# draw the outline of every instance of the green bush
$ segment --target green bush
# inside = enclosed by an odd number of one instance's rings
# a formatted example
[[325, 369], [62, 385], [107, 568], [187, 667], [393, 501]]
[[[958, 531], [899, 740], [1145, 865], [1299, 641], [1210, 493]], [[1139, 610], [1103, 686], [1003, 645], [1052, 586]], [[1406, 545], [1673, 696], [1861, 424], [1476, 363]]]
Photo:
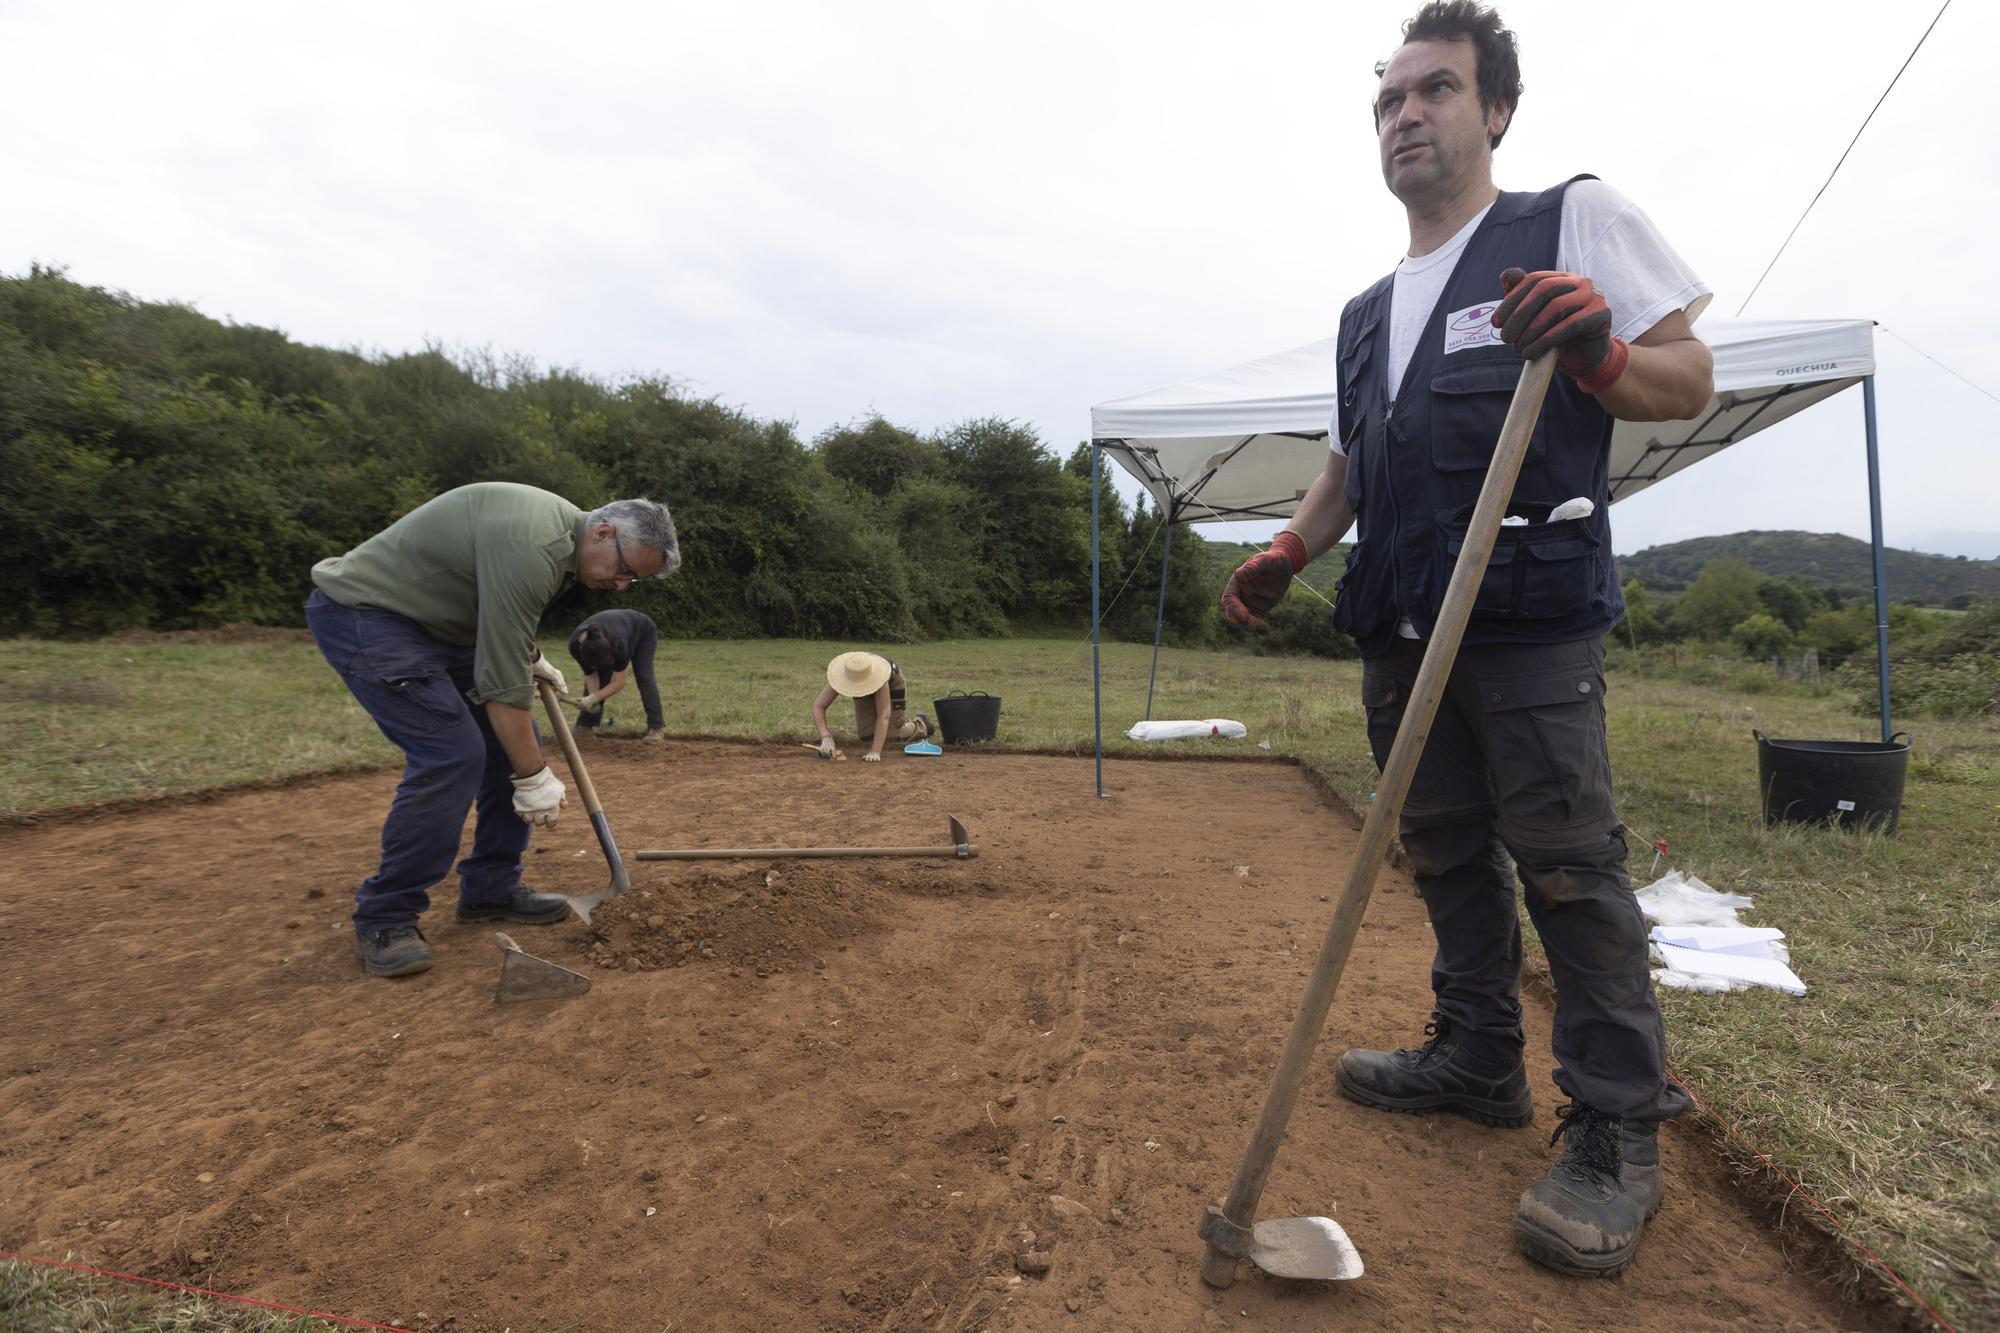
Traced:
[[[669, 502], [683, 536], [683, 574], [623, 595], [676, 636], [788, 635], [891, 642], [926, 635], [1003, 633], [1014, 616], [1081, 622], [1089, 603], [1088, 483], [1073, 476], [1027, 427], [995, 419], [970, 420], [929, 439], [879, 418], [827, 432], [808, 450], [786, 423], [761, 421], [654, 377], [614, 383], [482, 352], [371, 357], [299, 345], [275, 330], [216, 322], [185, 306], [143, 302], [39, 268], [0, 280], [0, 555], [11, 575], [0, 587], [0, 632], [82, 633], [223, 623], [299, 624], [313, 562], [350, 548], [436, 493], [475, 480], [512, 480], [544, 487], [587, 507], [620, 495], [647, 494]], [[548, 611], [557, 626], [612, 601], [577, 589]]]
[[1758, 613], [1746, 618], [1735, 626], [1731, 632], [1732, 641], [1748, 656], [1759, 659], [1788, 654], [1793, 650], [1793, 636], [1785, 624], [1769, 615]]
[[[2000, 605], [1983, 605], [1959, 616], [1927, 618], [1914, 613], [1899, 627], [1898, 607], [1891, 607], [1890, 685], [1893, 708], [1899, 716], [1917, 713], [1956, 717], [2000, 717]], [[1842, 671], [1859, 706], [1871, 710], [1876, 706], [1877, 671], [1874, 653], [1853, 658]]]
[[1673, 613], [1676, 626], [1684, 635], [1701, 638], [1720, 638], [1728, 636], [1735, 626], [1763, 610], [1758, 594], [1759, 578], [1747, 563], [1739, 559], [1727, 558], [1711, 561], [1676, 600]]

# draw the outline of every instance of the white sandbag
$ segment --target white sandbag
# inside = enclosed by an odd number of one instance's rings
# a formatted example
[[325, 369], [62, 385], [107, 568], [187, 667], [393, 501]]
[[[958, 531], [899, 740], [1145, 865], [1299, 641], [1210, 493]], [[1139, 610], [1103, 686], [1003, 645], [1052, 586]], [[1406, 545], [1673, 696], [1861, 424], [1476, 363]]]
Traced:
[[1247, 734], [1247, 728], [1239, 722], [1226, 719], [1207, 719], [1196, 721], [1180, 721], [1154, 720], [1137, 722], [1126, 734], [1128, 738], [1140, 741], [1153, 741], [1213, 736], [1231, 739], [1243, 739]]

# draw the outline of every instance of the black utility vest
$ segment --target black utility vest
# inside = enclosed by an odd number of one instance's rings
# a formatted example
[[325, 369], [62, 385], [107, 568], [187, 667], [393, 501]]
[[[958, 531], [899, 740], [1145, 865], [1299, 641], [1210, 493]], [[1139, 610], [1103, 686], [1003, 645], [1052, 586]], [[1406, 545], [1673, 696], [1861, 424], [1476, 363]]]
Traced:
[[[1501, 296], [1499, 273], [1511, 265], [1531, 271], [1556, 269], [1565, 183], [1541, 193], [1501, 193], [1470, 239], [1420, 336], [1394, 402], [1386, 383], [1393, 273], [1346, 305], [1337, 336], [1339, 403], [1336, 424], [1347, 455], [1346, 499], [1358, 517], [1358, 537], [1337, 586], [1334, 625], [1356, 639], [1364, 657], [1388, 651], [1403, 616], [1429, 639], [1524, 361], [1503, 343], [1482, 341], [1481, 330]], [[1567, 375], [1557, 373], [1549, 390], [1507, 512], [1530, 520], [1527, 526], [1503, 527], [1479, 591], [1463, 643], [1558, 643], [1593, 637], [1611, 629], [1625, 613], [1610, 545], [1608, 463], [1614, 419]], [[1593, 499], [1597, 510], [1587, 518], [1548, 523], [1552, 508], [1578, 495]]]

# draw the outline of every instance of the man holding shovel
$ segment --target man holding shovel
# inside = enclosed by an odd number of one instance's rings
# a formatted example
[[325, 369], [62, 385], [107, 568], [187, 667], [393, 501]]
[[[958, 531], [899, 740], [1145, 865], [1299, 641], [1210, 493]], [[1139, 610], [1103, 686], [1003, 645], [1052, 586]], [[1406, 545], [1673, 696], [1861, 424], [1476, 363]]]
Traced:
[[1337, 342], [1339, 404], [1326, 465], [1273, 545], [1236, 570], [1221, 601], [1226, 620], [1256, 630], [1298, 571], [1360, 523], [1337, 593], [1335, 624], [1359, 643], [1371, 749], [1386, 762], [1525, 357], [1554, 352], [1560, 372], [1549, 392], [1398, 826], [1435, 933], [1435, 1012], [1418, 1049], [1346, 1051], [1336, 1067], [1340, 1092], [1367, 1106], [1408, 1113], [1455, 1111], [1492, 1126], [1525, 1126], [1532, 1118], [1519, 999], [1521, 946], [1510, 863], [1518, 868], [1555, 980], [1561, 1159], [1523, 1195], [1514, 1226], [1518, 1246], [1559, 1272], [1611, 1276], [1629, 1265], [1661, 1196], [1656, 1126], [1689, 1103], [1664, 1073], [1664, 1030], [1649, 978], [1645, 927], [1626, 874], [1626, 843], [1613, 804], [1604, 728], [1602, 635], [1623, 615], [1608, 526], [1608, 456], [1613, 420], [1676, 420], [1696, 415], [1712, 396], [1712, 357], [1689, 326], [1709, 293], [1635, 207], [1589, 176], [1537, 193], [1501, 193], [1492, 182], [1493, 153], [1511, 122], [1521, 91], [1515, 40], [1492, 10], [1469, 0], [1436, 0], [1406, 23], [1404, 43], [1382, 67], [1373, 113], [1384, 180], [1406, 210], [1410, 247], [1396, 270], [1346, 305]]
[[428, 889], [450, 871], [469, 807], [478, 809], [471, 854], [459, 862], [458, 921], [545, 924], [563, 919], [570, 907], [563, 896], [532, 893], [522, 885], [521, 860], [533, 824], [554, 825], [566, 791], [544, 761], [530, 710], [538, 677], [564, 693], [563, 676], [535, 648], [535, 631], [545, 606], [573, 579], [588, 587], [624, 589], [636, 579], [666, 577], [680, 565], [676, 533], [666, 506], [645, 499], [617, 500], [588, 513], [552, 493], [513, 483], [477, 483], [438, 495], [342, 556], [324, 559], [311, 570], [316, 589], [305, 605], [308, 624], [325, 658], [408, 762], [382, 832], [381, 866], [356, 891], [356, 951], [368, 973], [393, 977], [424, 971], [432, 957], [416, 920], [429, 906]]

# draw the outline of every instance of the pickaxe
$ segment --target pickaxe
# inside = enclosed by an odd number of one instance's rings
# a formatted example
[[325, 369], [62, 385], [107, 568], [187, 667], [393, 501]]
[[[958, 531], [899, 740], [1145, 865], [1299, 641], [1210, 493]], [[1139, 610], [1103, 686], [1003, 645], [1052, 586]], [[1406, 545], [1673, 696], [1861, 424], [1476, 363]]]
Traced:
[[810, 848], [736, 848], [669, 850], [641, 850], [634, 853], [635, 859], [642, 861], [680, 861], [734, 859], [798, 859], [879, 857], [938, 857], [970, 859], [977, 855], [977, 848], [970, 842], [968, 832], [959, 819], [948, 816], [951, 846], [938, 847]]

